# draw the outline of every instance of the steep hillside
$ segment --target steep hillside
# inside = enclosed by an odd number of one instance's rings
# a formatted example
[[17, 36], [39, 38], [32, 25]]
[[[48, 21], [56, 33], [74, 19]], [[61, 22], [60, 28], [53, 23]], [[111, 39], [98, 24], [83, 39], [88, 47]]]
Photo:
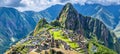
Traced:
[[39, 21], [34, 31], [25, 38], [21, 40], [10, 48], [6, 53], [14, 54], [18, 54], [18, 53], [22, 54], [33, 53], [41, 53], [46, 54], [44, 53], [52, 54], [56, 53], [57, 54], [67, 54], [71, 52], [71, 54], [100, 54], [98, 53], [107, 54], [115, 54], [120, 53], [119, 49], [119, 45], [120, 46], [118, 41], [113, 33], [109, 31], [103, 23], [97, 19], [91, 18], [92, 17], [83, 16], [76, 11], [72, 5], [73, 4], [67, 3], [63, 8], [60, 13], [57, 19], [57, 20], [54, 21], [50, 23], [47, 22], [44, 18]]
[[[2, 52], [5, 51], [6, 47], [7, 49], [9, 45], [10, 46], [13, 42], [15, 42], [21, 38], [22, 38], [26, 35], [31, 31], [33, 30], [35, 26], [34, 24], [34, 27], [32, 27], [30, 21], [25, 20], [27, 19], [22, 16], [21, 17], [21, 13], [15, 9], [12, 8], [0, 7], [0, 53], [4, 53]], [[28, 19], [30, 20], [30, 18]]]

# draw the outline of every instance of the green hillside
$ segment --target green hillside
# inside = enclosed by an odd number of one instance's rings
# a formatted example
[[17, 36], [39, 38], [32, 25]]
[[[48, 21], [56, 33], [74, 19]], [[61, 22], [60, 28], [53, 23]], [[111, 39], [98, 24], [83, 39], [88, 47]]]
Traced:
[[83, 16], [76, 11], [72, 5], [73, 4], [67, 3], [63, 8], [60, 13], [60, 14], [56, 20], [52, 22], [48, 23], [44, 18], [39, 21], [34, 31], [25, 38], [21, 40], [14, 45], [7, 51], [6, 50], [6, 54], [19, 54], [17, 53], [24, 54], [56, 54], [119, 54], [119, 42], [115, 39], [113, 38], [116, 38], [113, 33], [107, 29], [105, 25], [100, 21], [98, 19], [94, 19], [90, 17]]

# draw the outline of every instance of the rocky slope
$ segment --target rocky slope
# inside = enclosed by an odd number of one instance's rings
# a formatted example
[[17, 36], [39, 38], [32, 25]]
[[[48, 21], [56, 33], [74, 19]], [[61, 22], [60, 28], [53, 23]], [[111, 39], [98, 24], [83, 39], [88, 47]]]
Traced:
[[19, 39], [23, 37], [28, 34], [28, 33], [34, 29], [35, 25], [34, 26], [33, 28], [30, 23], [30, 22], [26, 20], [27, 19], [22, 16], [21, 17], [21, 13], [15, 9], [12, 8], [0, 7], [0, 53], [3, 53], [4, 50], [14, 42], [15, 42]]
[[92, 17], [83, 16], [80, 14], [78, 14], [78, 13], [72, 5], [73, 4], [67, 3], [63, 8], [56, 20], [50, 23], [46, 23], [48, 22], [44, 19], [41, 19], [38, 23], [34, 31], [25, 38], [20, 41], [11, 47], [10, 50], [7, 51], [6, 54], [9, 53], [11, 54], [16, 53], [24, 54], [29, 53], [41, 53], [45, 54], [46, 53], [51, 54], [55, 53], [59, 54], [67, 54], [66, 51], [72, 52], [76, 53], [75, 52], [83, 54], [92, 54], [96, 53], [109, 54], [115, 54], [120, 53], [119, 49], [119, 45], [120, 46], [118, 41], [113, 33], [109, 31], [103, 23], [97, 19], [91, 18]]

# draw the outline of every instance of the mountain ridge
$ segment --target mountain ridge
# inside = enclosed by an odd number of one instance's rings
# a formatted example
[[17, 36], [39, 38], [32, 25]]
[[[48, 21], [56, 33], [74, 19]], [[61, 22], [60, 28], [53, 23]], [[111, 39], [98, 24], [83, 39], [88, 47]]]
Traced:
[[[77, 13], [75, 9], [70, 7], [74, 7], [69, 3], [67, 3], [63, 8], [61, 11], [60, 15], [59, 15], [57, 20], [59, 20], [50, 24], [55, 24], [57, 21], [57, 24], [61, 23], [59, 24], [61, 25], [53, 26], [49, 24], [44, 23], [46, 24], [43, 23], [46, 22], [41, 19], [36, 27], [36, 29], [34, 31], [36, 31], [37, 28], [38, 30], [39, 31], [35, 32], [33, 32], [31, 35], [17, 43], [15, 47], [11, 48], [11, 51], [7, 53], [28, 53], [26, 52], [30, 49], [28, 48], [36, 50], [35, 52], [37, 53], [41, 53], [42, 50], [45, 50], [45, 53], [49, 53], [49, 51], [46, 50], [49, 49], [50, 49], [51, 54], [52, 53], [58, 53], [58, 52], [59, 51], [53, 50], [51, 49], [56, 48], [74, 51], [85, 54], [98, 53], [108, 53], [108, 54], [110, 53], [115, 54], [119, 53], [119, 49], [118, 51], [119, 45], [114, 44], [117, 43], [119, 44], [119, 42], [117, 42], [117, 39], [114, 39], [116, 42], [113, 41], [113, 38], [116, 38], [113, 33], [111, 33], [103, 23], [97, 19], [96, 19], [89, 17], [80, 15], [82, 14]], [[91, 47], [95, 47], [95, 51], [91, 49], [93, 48]], [[19, 44], [21, 44], [22, 41], [22, 45], [20, 47]], [[29, 44], [33, 46], [29, 47]], [[59, 52], [59, 53], [63, 53], [64, 52]], [[115, 52], [116, 50], [117, 52], [117, 53]], [[44, 39], [39, 39], [42, 38]], [[97, 52], [96, 50], [97, 47]], [[115, 45], [115, 49], [114, 47]], [[23, 41], [24, 40], [26, 41]], [[13, 50], [15, 51], [12, 51]], [[26, 51], [23, 51], [24, 50]]]

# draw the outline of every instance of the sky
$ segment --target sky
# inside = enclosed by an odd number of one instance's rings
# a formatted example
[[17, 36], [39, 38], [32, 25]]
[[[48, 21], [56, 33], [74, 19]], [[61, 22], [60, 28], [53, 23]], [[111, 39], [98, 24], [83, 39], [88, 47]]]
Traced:
[[77, 4], [76, 3], [81, 5], [90, 4], [100, 4], [105, 6], [112, 5], [120, 5], [120, 0], [0, 0], [0, 7], [10, 7], [15, 8], [22, 12], [23, 11], [31, 11], [29, 10], [33, 11], [37, 11], [35, 12], [43, 10], [53, 5], [58, 4], [64, 5], [65, 4], [69, 2], [73, 4]]

